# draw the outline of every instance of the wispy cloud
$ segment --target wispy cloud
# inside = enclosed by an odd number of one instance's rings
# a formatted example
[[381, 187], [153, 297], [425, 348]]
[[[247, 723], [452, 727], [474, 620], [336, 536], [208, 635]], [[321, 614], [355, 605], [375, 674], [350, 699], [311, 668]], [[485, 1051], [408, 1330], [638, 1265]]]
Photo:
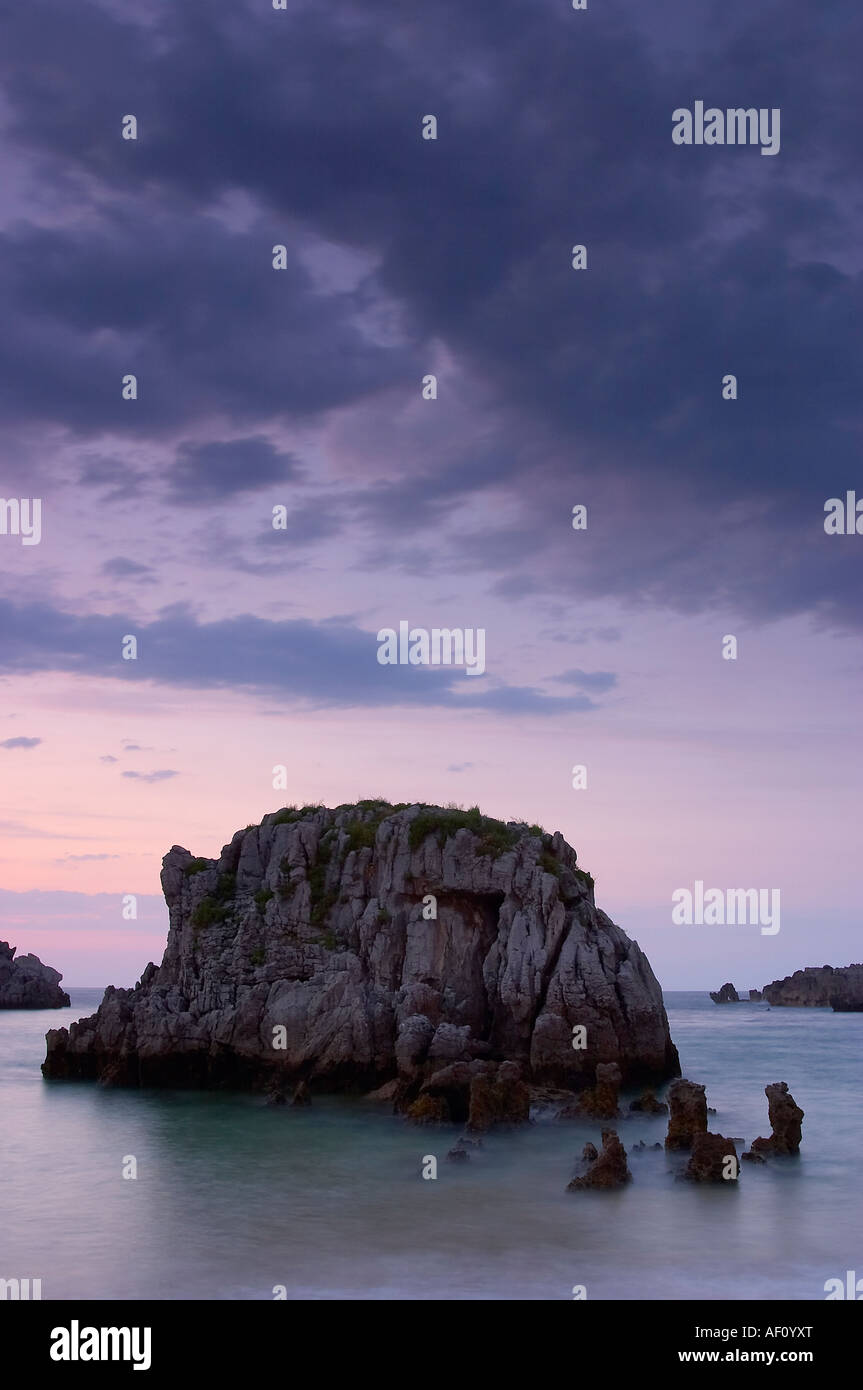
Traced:
[[126, 771], [121, 774], [123, 778], [139, 780], [148, 783], [154, 783], [173, 778], [181, 774], [175, 770], [157, 770], [149, 773], [144, 773], [136, 771]]

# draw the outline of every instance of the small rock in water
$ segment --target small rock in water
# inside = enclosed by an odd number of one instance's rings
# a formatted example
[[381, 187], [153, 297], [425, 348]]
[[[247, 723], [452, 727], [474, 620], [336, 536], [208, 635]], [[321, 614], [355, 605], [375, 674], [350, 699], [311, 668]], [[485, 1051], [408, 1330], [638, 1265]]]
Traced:
[[707, 1132], [707, 1110], [704, 1086], [691, 1082], [686, 1079], [680, 1079], [673, 1083], [669, 1092], [670, 1117], [665, 1147], [670, 1150], [684, 1150], [691, 1149], [696, 1134]]
[[602, 1150], [586, 1174], [572, 1179], [567, 1187], [567, 1191], [583, 1190], [589, 1188], [610, 1189], [622, 1186], [632, 1178], [627, 1165], [626, 1152], [616, 1132], [612, 1130], [602, 1130]]
[[618, 1101], [621, 1082], [621, 1071], [618, 1065], [613, 1063], [597, 1063], [595, 1078], [595, 1086], [583, 1092], [578, 1101], [577, 1112], [595, 1118], [616, 1118], [619, 1114]]
[[776, 1156], [798, 1154], [802, 1135], [802, 1122], [804, 1112], [795, 1102], [788, 1089], [787, 1082], [769, 1084], [765, 1089], [769, 1107], [769, 1115], [772, 1131], [770, 1138], [756, 1138], [751, 1145], [753, 1151]]
[[[739, 1172], [739, 1163], [734, 1141], [721, 1135], [705, 1132], [694, 1136], [691, 1156], [684, 1176], [692, 1181], [713, 1183], [735, 1181]], [[729, 1159], [733, 1159], [733, 1165], [729, 1164]]]
[[733, 984], [729, 982], [723, 985], [718, 992], [710, 992], [710, 996], [714, 1003], [718, 1004], [734, 1002], [741, 1002]]

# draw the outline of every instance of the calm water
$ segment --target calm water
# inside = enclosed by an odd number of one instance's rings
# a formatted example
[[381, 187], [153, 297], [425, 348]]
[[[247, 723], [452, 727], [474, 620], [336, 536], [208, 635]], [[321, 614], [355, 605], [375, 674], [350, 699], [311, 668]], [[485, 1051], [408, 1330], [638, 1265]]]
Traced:
[[[824, 1298], [824, 1280], [863, 1270], [863, 1222], [861, 1212], [863, 1014], [834, 1015], [830, 1010], [770, 1010], [760, 1005], [714, 1006], [706, 995], [671, 993], [665, 999], [684, 1074], [707, 1085], [711, 1129], [731, 1137], [769, 1134], [764, 1084], [784, 1079], [806, 1114], [800, 1160], [765, 1166], [744, 1165], [739, 1185], [707, 1189], [674, 1180], [680, 1165], [659, 1152], [631, 1153], [634, 1142], [662, 1140], [666, 1119], [628, 1119], [618, 1124], [634, 1180], [622, 1193], [565, 1193], [585, 1140], [599, 1141], [599, 1124], [538, 1122], [525, 1131], [487, 1138], [479, 1156], [457, 1166], [443, 1158], [459, 1131], [418, 1130], [362, 1101], [318, 1100], [310, 1110], [265, 1109], [258, 1097], [106, 1090], [94, 1084], [43, 1082], [44, 1031], [95, 1011], [101, 990], [73, 990], [70, 1010], [0, 1013], [0, 1155], [2, 1178], [0, 1277], [42, 1278], [43, 1298], [269, 1299], [281, 1283], [290, 1298], [473, 1299], [570, 1299], [573, 1284], [586, 1284], [588, 1299]], [[437, 1181], [422, 1180], [422, 1159], [430, 1153], [439, 1159]], [[137, 1181], [122, 1179], [124, 1157], [137, 1158]]]

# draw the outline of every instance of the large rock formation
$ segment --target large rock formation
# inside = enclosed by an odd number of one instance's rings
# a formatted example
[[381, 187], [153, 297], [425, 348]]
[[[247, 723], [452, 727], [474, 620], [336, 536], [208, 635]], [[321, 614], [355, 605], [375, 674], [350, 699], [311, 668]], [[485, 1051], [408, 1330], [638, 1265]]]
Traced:
[[[161, 967], [149, 964], [133, 990], [108, 988], [97, 1015], [47, 1035], [46, 1077], [92, 1077], [125, 1085], [289, 1087], [305, 1080], [313, 1089], [372, 1088], [396, 1080], [393, 1099], [401, 1111], [421, 1101], [419, 1118], [481, 1121], [484, 1110], [524, 1112], [524, 1082], [582, 1089], [604, 1061], [617, 1063], [624, 1083], [657, 1082], [680, 1073], [658, 984], [641, 949], [594, 904], [592, 881], [561, 836], [467, 812], [364, 802], [351, 806], [280, 811], [234, 835], [217, 860], [199, 859], [176, 845], [163, 860], [162, 884], [170, 912], [169, 936]], [[586, 1048], [571, 1046], [576, 1025], [586, 1028]], [[519, 1062], [520, 1074], [499, 1064]]]
[[58, 986], [63, 974], [44, 964], [33, 954], [15, 957], [16, 948], [5, 942], [0, 942], [0, 1009], [37, 1009], [69, 1007], [71, 998]]
[[763, 987], [763, 998], [772, 1006], [815, 1007], [833, 1007], [834, 1011], [863, 1011], [863, 964], [853, 964], [846, 967], [834, 968], [828, 965], [820, 967], [808, 967]]
[[740, 1002], [738, 994], [733, 984], [729, 982], [723, 985], [718, 992], [710, 992], [710, 996], [714, 1003], [719, 1004], [733, 1002]]

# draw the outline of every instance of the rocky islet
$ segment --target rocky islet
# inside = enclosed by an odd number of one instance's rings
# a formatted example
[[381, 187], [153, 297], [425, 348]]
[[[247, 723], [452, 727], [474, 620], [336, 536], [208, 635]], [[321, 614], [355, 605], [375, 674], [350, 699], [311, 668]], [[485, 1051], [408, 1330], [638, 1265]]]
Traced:
[[61, 973], [49, 966], [43, 964], [37, 956], [30, 954], [16, 957], [16, 948], [5, 942], [0, 942], [0, 1009], [39, 1009], [68, 1007], [70, 1003], [69, 995], [60, 988]]
[[[162, 965], [149, 964], [133, 990], [108, 988], [96, 1015], [48, 1035], [44, 1075], [53, 1078], [90, 1078], [117, 1085], [234, 1086], [290, 1093], [301, 1083], [314, 1090], [372, 1090], [392, 1083], [391, 1103], [417, 1120], [518, 1121], [525, 1119], [527, 1088], [545, 1085], [579, 1093], [595, 1079], [597, 1064], [615, 1064], [622, 1084], [659, 1083], [680, 1073], [658, 982], [639, 947], [595, 905], [592, 881], [561, 834], [448, 808], [362, 802], [335, 808], [286, 808], [235, 834], [216, 860], [198, 858], [177, 845], [163, 859], [162, 884], [171, 917]], [[575, 1028], [583, 1030], [585, 1047], [572, 1046]]]

